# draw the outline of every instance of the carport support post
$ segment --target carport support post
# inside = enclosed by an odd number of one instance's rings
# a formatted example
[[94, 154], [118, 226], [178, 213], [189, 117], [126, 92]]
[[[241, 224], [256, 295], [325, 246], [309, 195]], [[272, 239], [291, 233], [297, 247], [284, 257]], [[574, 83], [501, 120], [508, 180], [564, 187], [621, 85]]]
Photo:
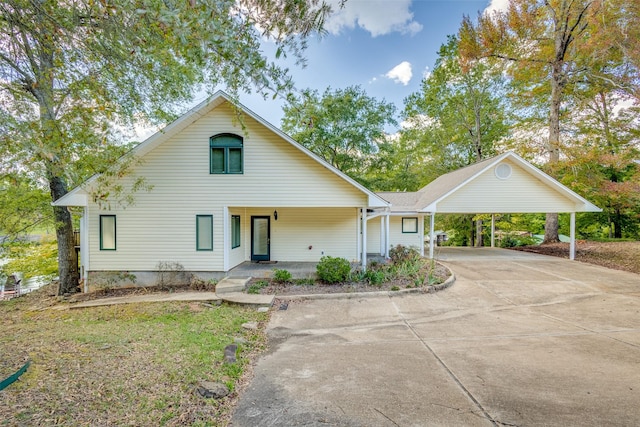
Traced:
[[570, 215], [570, 257], [569, 255], [570, 260], [574, 260], [575, 258], [575, 212], [571, 212]]
[[362, 250], [361, 259], [362, 271], [366, 271], [367, 261], [367, 208], [362, 208], [362, 224], [361, 228], [362, 238], [361, 248]]
[[385, 217], [385, 258], [387, 259], [389, 258], [390, 242], [390, 216], [387, 212], [387, 214]]
[[381, 214], [380, 219], [380, 256], [384, 256], [385, 254], [385, 245], [386, 247], [385, 239], [386, 235], [385, 230], [385, 216]]
[[432, 259], [434, 258], [434, 238], [435, 218], [435, 214], [433, 211], [430, 215], [430, 231], [429, 252], [429, 258]]

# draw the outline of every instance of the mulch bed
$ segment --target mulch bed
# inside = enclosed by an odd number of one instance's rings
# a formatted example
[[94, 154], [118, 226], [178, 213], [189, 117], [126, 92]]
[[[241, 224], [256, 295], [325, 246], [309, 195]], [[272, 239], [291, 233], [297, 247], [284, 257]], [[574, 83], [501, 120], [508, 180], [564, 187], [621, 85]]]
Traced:
[[[636, 241], [613, 242], [576, 241], [576, 260], [619, 270], [627, 271], [640, 274], [640, 242]], [[564, 258], [569, 258], [569, 243], [554, 243], [535, 246], [528, 246], [511, 248], [517, 250]]]
[[[365, 282], [349, 282], [334, 284], [328, 284], [318, 281], [313, 284], [303, 285], [299, 285], [292, 283], [277, 283], [271, 280], [268, 285], [260, 289], [260, 294], [277, 295], [294, 295], [317, 294], [351, 293], [360, 292], [373, 292], [398, 290], [394, 288], [407, 289], [416, 288], [415, 284], [413, 279], [405, 278], [399, 278], [392, 281], [386, 282], [380, 285], [371, 285]], [[433, 276], [437, 278], [436, 284], [442, 283], [447, 280], [451, 273], [446, 267], [436, 263]], [[254, 278], [248, 283], [248, 287], [266, 279]], [[417, 288], [425, 288], [430, 284], [424, 283]], [[423, 271], [425, 277], [427, 272]]]

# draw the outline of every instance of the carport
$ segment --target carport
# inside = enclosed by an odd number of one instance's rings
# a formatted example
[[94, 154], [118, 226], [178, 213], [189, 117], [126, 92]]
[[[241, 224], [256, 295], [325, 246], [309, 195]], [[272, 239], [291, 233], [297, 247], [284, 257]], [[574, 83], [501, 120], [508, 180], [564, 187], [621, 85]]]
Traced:
[[[415, 193], [379, 193], [382, 197], [391, 202], [391, 213], [400, 201], [407, 200], [409, 195], [416, 201], [413, 207], [417, 215], [426, 215], [430, 216], [429, 239], [429, 257], [434, 258], [434, 232], [435, 214], [490, 214], [492, 219], [491, 228], [491, 246], [494, 247], [495, 224], [494, 215], [502, 213], [570, 213], [570, 259], [575, 259], [575, 213], [580, 212], [600, 212], [601, 209], [546, 174], [513, 152], [508, 152], [441, 176]], [[402, 209], [407, 211], [406, 202]]]

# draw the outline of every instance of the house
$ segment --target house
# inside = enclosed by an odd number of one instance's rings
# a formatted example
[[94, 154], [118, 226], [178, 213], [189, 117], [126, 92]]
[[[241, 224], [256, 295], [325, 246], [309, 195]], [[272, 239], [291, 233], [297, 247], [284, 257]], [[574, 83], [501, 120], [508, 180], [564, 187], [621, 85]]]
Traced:
[[[368, 213], [389, 211], [388, 202], [330, 165], [257, 115], [241, 105], [237, 111], [231, 98], [222, 91], [213, 96], [137, 146], [133, 153], [142, 161], [134, 166], [132, 175], [122, 178], [118, 184], [129, 189], [137, 177], [144, 177], [151, 190], [136, 192], [134, 204], [125, 208], [115, 203], [96, 203], [91, 196], [98, 177], [93, 177], [55, 202], [59, 206], [79, 206], [83, 208], [81, 223], [80, 264], [81, 277], [90, 282], [94, 273], [127, 271], [136, 275], [139, 283], [152, 282], [152, 273], [158, 270], [159, 263], [178, 263], [186, 270], [206, 277], [219, 276], [246, 261], [318, 261], [324, 254], [366, 264]], [[238, 119], [238, 112], [242, 112], [242, 124]]]
[[572, 228], [576, 212], [595, 211], [596, 207], [514, 154], [507, 153], [442, 176], [417, 192], [372, 192], [335, 168], [248, 109], [236, 103], [224, 92], [219, 92], [140, 144], [132, 152], [141, 161], [135, 164], [131, 175], [120, 178], [117, 184], [126, 190], [134, 185], [137, 177], [143, 177], [152, 190], [136, 192], [134, 204], [125, 207], [108, 200], [99, 203], [93, 198], [99, 177], [95, 176], [56, 201], [54, 205], [82, 207], [80, 250], [80, 269], [85, 285], [104, 272], [128, 272], [135, 275], [139, 284], [152, 284], [163, 262], [176, 265], [203, 278], [220, 277], [242, 263], [282, 261], [317, 262], [324, 255], [345, 258], [366, 268], [367, 253], [377, 253], [388, 257], [390, 247], [400, 244], [418, 247], [425, 254], [425, 219], [430, 216], [429, 255], [433, 258], [434, 214], [440, 213], [572, 212]]

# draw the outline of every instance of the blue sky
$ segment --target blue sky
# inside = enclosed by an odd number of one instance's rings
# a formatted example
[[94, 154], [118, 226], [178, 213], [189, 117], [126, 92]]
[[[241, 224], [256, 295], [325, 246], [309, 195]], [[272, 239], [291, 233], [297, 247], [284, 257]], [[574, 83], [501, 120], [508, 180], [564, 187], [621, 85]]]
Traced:
[[[419, 90], [421, 80], [432, 68], [437, 58], [437, 52], [446, 39], [447, 35], [457, 33], [464, 14], [474, 17], [487, 8], [504, 8], [509, 0], [348, 0], [344, 9], [337, 11], [326, 23], [327, 34], [322, 38], [311, 39], [306, 53], [307, 67], [303, 69], [287, 63], [298, 89], [311, 88], [322, 92], [329, 86], [335, 89], [359, 84], [370, 96], [396, 104], [399, 113], [403, 107], [403, 99], [410, 94]], [[254, 95], [242, 95], [241, 102], [266, 120], [279, 127], [282, 116], [282, 101], [265, 101]], [[265, 52], [270, 48], [266, 43]]]

